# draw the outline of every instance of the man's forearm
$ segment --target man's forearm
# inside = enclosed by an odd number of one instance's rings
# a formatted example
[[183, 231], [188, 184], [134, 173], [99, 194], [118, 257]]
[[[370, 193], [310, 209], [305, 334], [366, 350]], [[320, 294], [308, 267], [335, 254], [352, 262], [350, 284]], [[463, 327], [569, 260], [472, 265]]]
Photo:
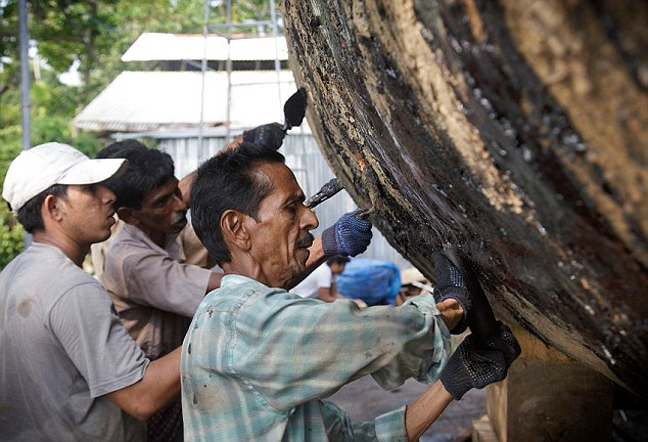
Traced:
[[190, 195], [191, 187], [196, 175], [196, 169], [185, 176], [179, 181], [178, 186], [182, 195], [183, 201], [187, 207], [190, 207]]
[[138, 419], [144, 420], [167, 405], [180, 395], [180, 366], [181, 348], [179, 347], [167, 355], [150, 363], [146, 370], [142, 379], [134, 384], [119, 390], [109, 393], [109, 397], [124, 411]]
[[425, 393], [408, 406], [405, 415], [405, 425], [408, 438], [410, 442], [418, 441], [420, 437], [440, 415], [453, 400], [452, 396], [447, 391], [444, 387], [441, 381], [437, 381], [427, 389]]
[[329, 303], [334, 302], [337, 298], [331, 293], [331, 289], [327, 287], [320, 287], [318, 290], [318, 298], [323, 301]]
[[[196, 169], [185, 176], [179, 181], [178, 186], [182, 194], [183, 200], [188, 207], [190, 207], [190, 195], [191, 187], [195, 178], [196, 174]], [[242, 135], [239, 135], [229, 144], [218, 152], [215, 154], [217, 155], [222, 152], [233, 148], [239, 145], [242, 141]]]

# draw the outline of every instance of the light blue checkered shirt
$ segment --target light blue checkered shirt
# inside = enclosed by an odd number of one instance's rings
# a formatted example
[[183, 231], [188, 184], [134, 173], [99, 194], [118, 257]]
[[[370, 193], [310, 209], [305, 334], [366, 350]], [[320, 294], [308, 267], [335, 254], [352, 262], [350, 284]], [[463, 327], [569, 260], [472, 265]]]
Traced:
[[208, 294], [198, 308], [184, 342], [181, 362], [183, 415], [186, 441], [406, 441], [405, 406], [382, 415], [373, 422], [352, 422], [348, 414], [330, 402], [320, 400], [334, 393], [345, 384], [369, 374], [385, 389], [395, 389], [411, 376], [426, 384], [436, 380], [450, 352], [450, 336], [430, 295], [417, 296], [400, 307], [378, 306], [361, 310], [351, 301], [340, 300], [330, 304], [303, 298], [238, 275], [228, 275], [222, 279], [221, 288]]

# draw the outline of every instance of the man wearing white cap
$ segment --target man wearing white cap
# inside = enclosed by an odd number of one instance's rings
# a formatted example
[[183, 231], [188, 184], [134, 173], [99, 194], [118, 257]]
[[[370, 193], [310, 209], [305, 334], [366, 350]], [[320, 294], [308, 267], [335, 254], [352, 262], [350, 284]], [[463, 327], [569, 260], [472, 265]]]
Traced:
[[10, 263], [0, 274], [0, 432], [3, 440], [14, 441], [52, 440], [81, 441], [95, 440], [118, 441], [144, 440], [145, 428], [143, 420], [178, 397], [180, 389], [178, 349], [151, 363], [119, 322], [108, 294], [97, 281], [80, 268], [91, 244], [108, 238], [112, 224], [114, 194], [101, 183], [122, 172], [128, 163], [122, 159], [91, 160], [70, 146], [58, 143], [46, 143], [21, 153], [11, 164], [6, 176], [2, 195], [19, 221], [33, 236], [33, 244]]

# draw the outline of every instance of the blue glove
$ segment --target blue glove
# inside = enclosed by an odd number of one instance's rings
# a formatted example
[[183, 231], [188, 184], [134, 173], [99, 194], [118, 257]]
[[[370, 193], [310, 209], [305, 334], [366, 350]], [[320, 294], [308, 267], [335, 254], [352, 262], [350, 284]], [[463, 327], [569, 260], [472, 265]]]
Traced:
[[274, 150], [278, 150], [281, 146], [285, 135], [283, 128], [279, 123], [271, 123], [265, 125], [259, 126], [253, 129], [243, 132], [243, 141]]
[[322, 235], [322, 241], [324, 252], [327, 257], [338, 256], [355, 256], [365, 251], [370, 243], [372, 237], [371, 224], [369, 221], [357, 219], [356, 215], [362, 211], [358, 210], [343, 215], [334, 225], [323, 231]]

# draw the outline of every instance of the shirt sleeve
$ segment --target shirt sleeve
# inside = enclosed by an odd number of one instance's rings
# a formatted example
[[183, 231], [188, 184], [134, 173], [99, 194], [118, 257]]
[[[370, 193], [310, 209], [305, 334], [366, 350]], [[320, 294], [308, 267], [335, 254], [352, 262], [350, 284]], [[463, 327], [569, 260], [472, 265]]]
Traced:
[[349, 414], [330, 401], [320, 401], [323, 419], [327, 435], [330, 440], [342, 442], [371, 442], [375, 441], [384, 442], [407, 442], [408, 440], [405, 425], [405, 417], [406, 405], [386, 413], [376, 418], [374, 422], [364, 422], [351, 420]]
[[423, 382], [431, 382], [437, 378], [449, 352], [450, 335], [430, 295], [420, 295], [424, 298], [400, 307], [378, 306], [360, 310], [353, 301], [342, 300], [329, 304], [307, 299], [300, 299], [288, 294], [275, 293], [265, 307], [263, 299], [255, 298], [257, 315], [237, 315], [236, 324], [237, 329], [257, 328], [260, 332], [253, 335], [245, 332], [239, 333], [235, 348], [236, 371], [251, 382], [274, 408], [287, 410], [307, 401], [328, 396], [350, 382], [370, 373], [384, 389], [394, 389], [412, 376]]
[[87, 383], [92, 397], [98, 397], [126, 387], [142, 379], [149, 362], [142, 351], [129, 335], [119, 320], [109, 296], [98, 283], [85, 283], [72, 288], [57, 301], [50, 311], [48, 325], [68, 355]]
[[138, 304], [152, 307], [191, 318], [205, 295], [212, 271], [190, 264], [181, 264], [170, 257], [154, 253], [140, 253], [128, 256], [123, 262], [123, 271], [128, 298]]

